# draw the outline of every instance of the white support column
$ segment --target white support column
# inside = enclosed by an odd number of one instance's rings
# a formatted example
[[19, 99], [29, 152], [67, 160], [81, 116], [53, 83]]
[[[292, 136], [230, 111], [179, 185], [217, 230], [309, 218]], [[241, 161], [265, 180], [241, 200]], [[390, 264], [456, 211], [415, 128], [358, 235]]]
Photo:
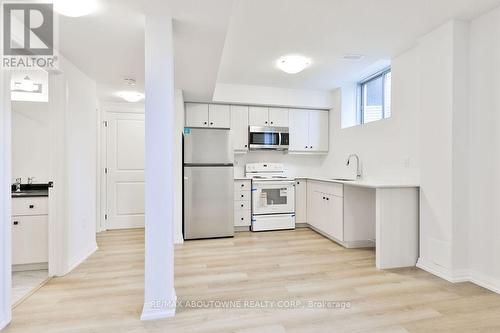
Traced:
[[10, 73], [0, 69], [0, 170], [0, 330], [10, 323], [12, 314], [11, 311], [11, 195], [10, 191], [11, 179], [11, 112], [10, 89]]
[[145, 106], [145, 213], [145, 302], [141, 319], [148, 320], [170, 317], [175, 315], [175, 303], [176, 297], [174, 288], [173, 207], [173, 175], [174, 147], [173, 143], [174, 117], [174, 74], [172, 28], [172, 20], [167, 9], [162, 1], [151, 1], [153, 9], [146, 14], [145, 27], [145, 93], [146, 97]]

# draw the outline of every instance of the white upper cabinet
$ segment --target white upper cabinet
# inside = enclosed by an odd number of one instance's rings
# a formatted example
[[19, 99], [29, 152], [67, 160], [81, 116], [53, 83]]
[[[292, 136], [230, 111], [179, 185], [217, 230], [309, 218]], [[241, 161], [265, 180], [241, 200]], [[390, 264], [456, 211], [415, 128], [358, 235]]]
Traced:
[[186, 115], [185, 116], [185, 127], [208, 127], [208, 113], [209, 109], [208, 104], [190, 103], [186, 103], [185, 108]]
[[230, 128], [231, 122], [231, 114], [229, 105], [213, 105], [197, 103], [186, 103], [185, 113], [186, 111], [185, 120], [185, 127], [195, 127], [226, 128]]
[[249, 126], [264, 126], [285, 127], [289, 127], [289, 110], [285, 108], [279, 108], [257, 107], [249, 107]]
[[209, 127], [216, 128], [230, 128], [231, 122], [231, 113], [229, 105], [221, 105], [209, 104]]
[[289, 151], [309, 151], [309, 110], [300, 110], [290, 110], [289, 117], [289, 130], [290, 134]]
[[269, 108], [267, 107], [256, 107], [253, 106], [249, 107], [249, 125], [252, 126], [269, 126]]
[[309, 111], [309, 150], [320, 152], [327, 152], [329, 148], [329, 115], [328, 111], [315, 110], [313, 111]]
[[290, 133], [290, 143], [289, 152], [315, 152], [319, 153], [328, 152], [329, 146], [329, 116], [328, 111], [322, 110], [314, 110], [290, 109], [289, 113]]
[[234, 151], [244, 152], [248, 150], [248, 134], [249, 112], [249, 106], [231, 106], [231, 132], [233, 143], [233, 147]]
[[281, 127], [288, 127], [289, 125], [289, 110], [284, 108], [269, 108], [269, 124], [270, 126]]

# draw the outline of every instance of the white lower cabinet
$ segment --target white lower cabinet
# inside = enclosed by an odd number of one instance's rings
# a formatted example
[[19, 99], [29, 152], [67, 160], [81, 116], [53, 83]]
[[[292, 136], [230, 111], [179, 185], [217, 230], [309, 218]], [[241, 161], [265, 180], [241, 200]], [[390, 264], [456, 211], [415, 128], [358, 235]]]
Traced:
[[308, 179], [306, 201], [307, 222], [312, 228], [342, 245], [349, 248], [374, 246], [375, 232], [375, 189], [365, 188], [345, 185], [338, 183], [316, 181]]
[[234, 187], [235, 190], [234, 195], [234, 227], [251, 227], [251, 180], [244, 180], [235, 180]]
[[307, 186], [307, 216], [308, 224], [318, 231], [336, 240], [342, 242], [344, 239], [343, 220], [343, 203], [342, 190], [342, 185], [336, 184], [330, 188], [317, 183], [308, 181]]
[[35, 197], [33, 198], [13, 198], [12, 203], [12, 265], [21, 265], [45, 263], [48, 262], [48, 197]]

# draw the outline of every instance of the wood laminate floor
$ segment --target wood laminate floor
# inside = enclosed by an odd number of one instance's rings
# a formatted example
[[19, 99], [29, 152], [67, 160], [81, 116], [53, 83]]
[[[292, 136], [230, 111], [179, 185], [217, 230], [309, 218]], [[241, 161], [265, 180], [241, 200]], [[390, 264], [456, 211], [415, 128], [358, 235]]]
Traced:
[[[186, 242], [175, 250], [175, 282], [177, 295], [180, 301], [193, 300], [205, 301], [204, 306], [213, 301], [234, 301], [233, 305], [241, 304], [235, 300], [261, 300], [259, 309], [256, 302], [248, 303], [246, 308], [233, 308], [229, 309], [184, 307], [179, 309], [175, 318], [146, 322], [139, 321], [143, 301], [143, 230], [108, 231], [98, 236], [99, 250], [85, 262], [67, 276], [53, 279], [13, 311], [13, 321], [5, 332], [131, 333], [136, 332], [236, 332], [240, 333], [323, 332], [500, 332], [500, 296], [470, 283], [451, 284], [416, 268], [386, 271], [377, 270], [374, 266], [374, 251], [369, 249], [347, 250], [308, 229], [299, 229], [294, 231], [258, 233], [238, 233], [235, 238]], [[350, 305], [340, 309], [314, 308], [302, 308], [311, 300], [320, 301], [336, 301], [349, 303], [314, 303], [325, 304]], [[282, 307], [263, 307], [273, 300]], [[295, 308], [285, 307], [295, 301]]]

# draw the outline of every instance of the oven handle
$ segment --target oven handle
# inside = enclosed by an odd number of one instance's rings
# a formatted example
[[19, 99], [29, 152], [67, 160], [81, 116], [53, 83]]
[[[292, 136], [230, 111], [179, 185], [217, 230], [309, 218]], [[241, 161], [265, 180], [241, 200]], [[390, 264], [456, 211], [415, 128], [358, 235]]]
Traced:
[[[278, 181], [257, 181], [253, 180], [252, 183], [257, 187], [261, 188], [266, 185], [295, 185], [295, 181], [292, 180], [288, 181], [276, 180]], [[252, 188], [252, 191], [256, 190], [258, 188]]]

